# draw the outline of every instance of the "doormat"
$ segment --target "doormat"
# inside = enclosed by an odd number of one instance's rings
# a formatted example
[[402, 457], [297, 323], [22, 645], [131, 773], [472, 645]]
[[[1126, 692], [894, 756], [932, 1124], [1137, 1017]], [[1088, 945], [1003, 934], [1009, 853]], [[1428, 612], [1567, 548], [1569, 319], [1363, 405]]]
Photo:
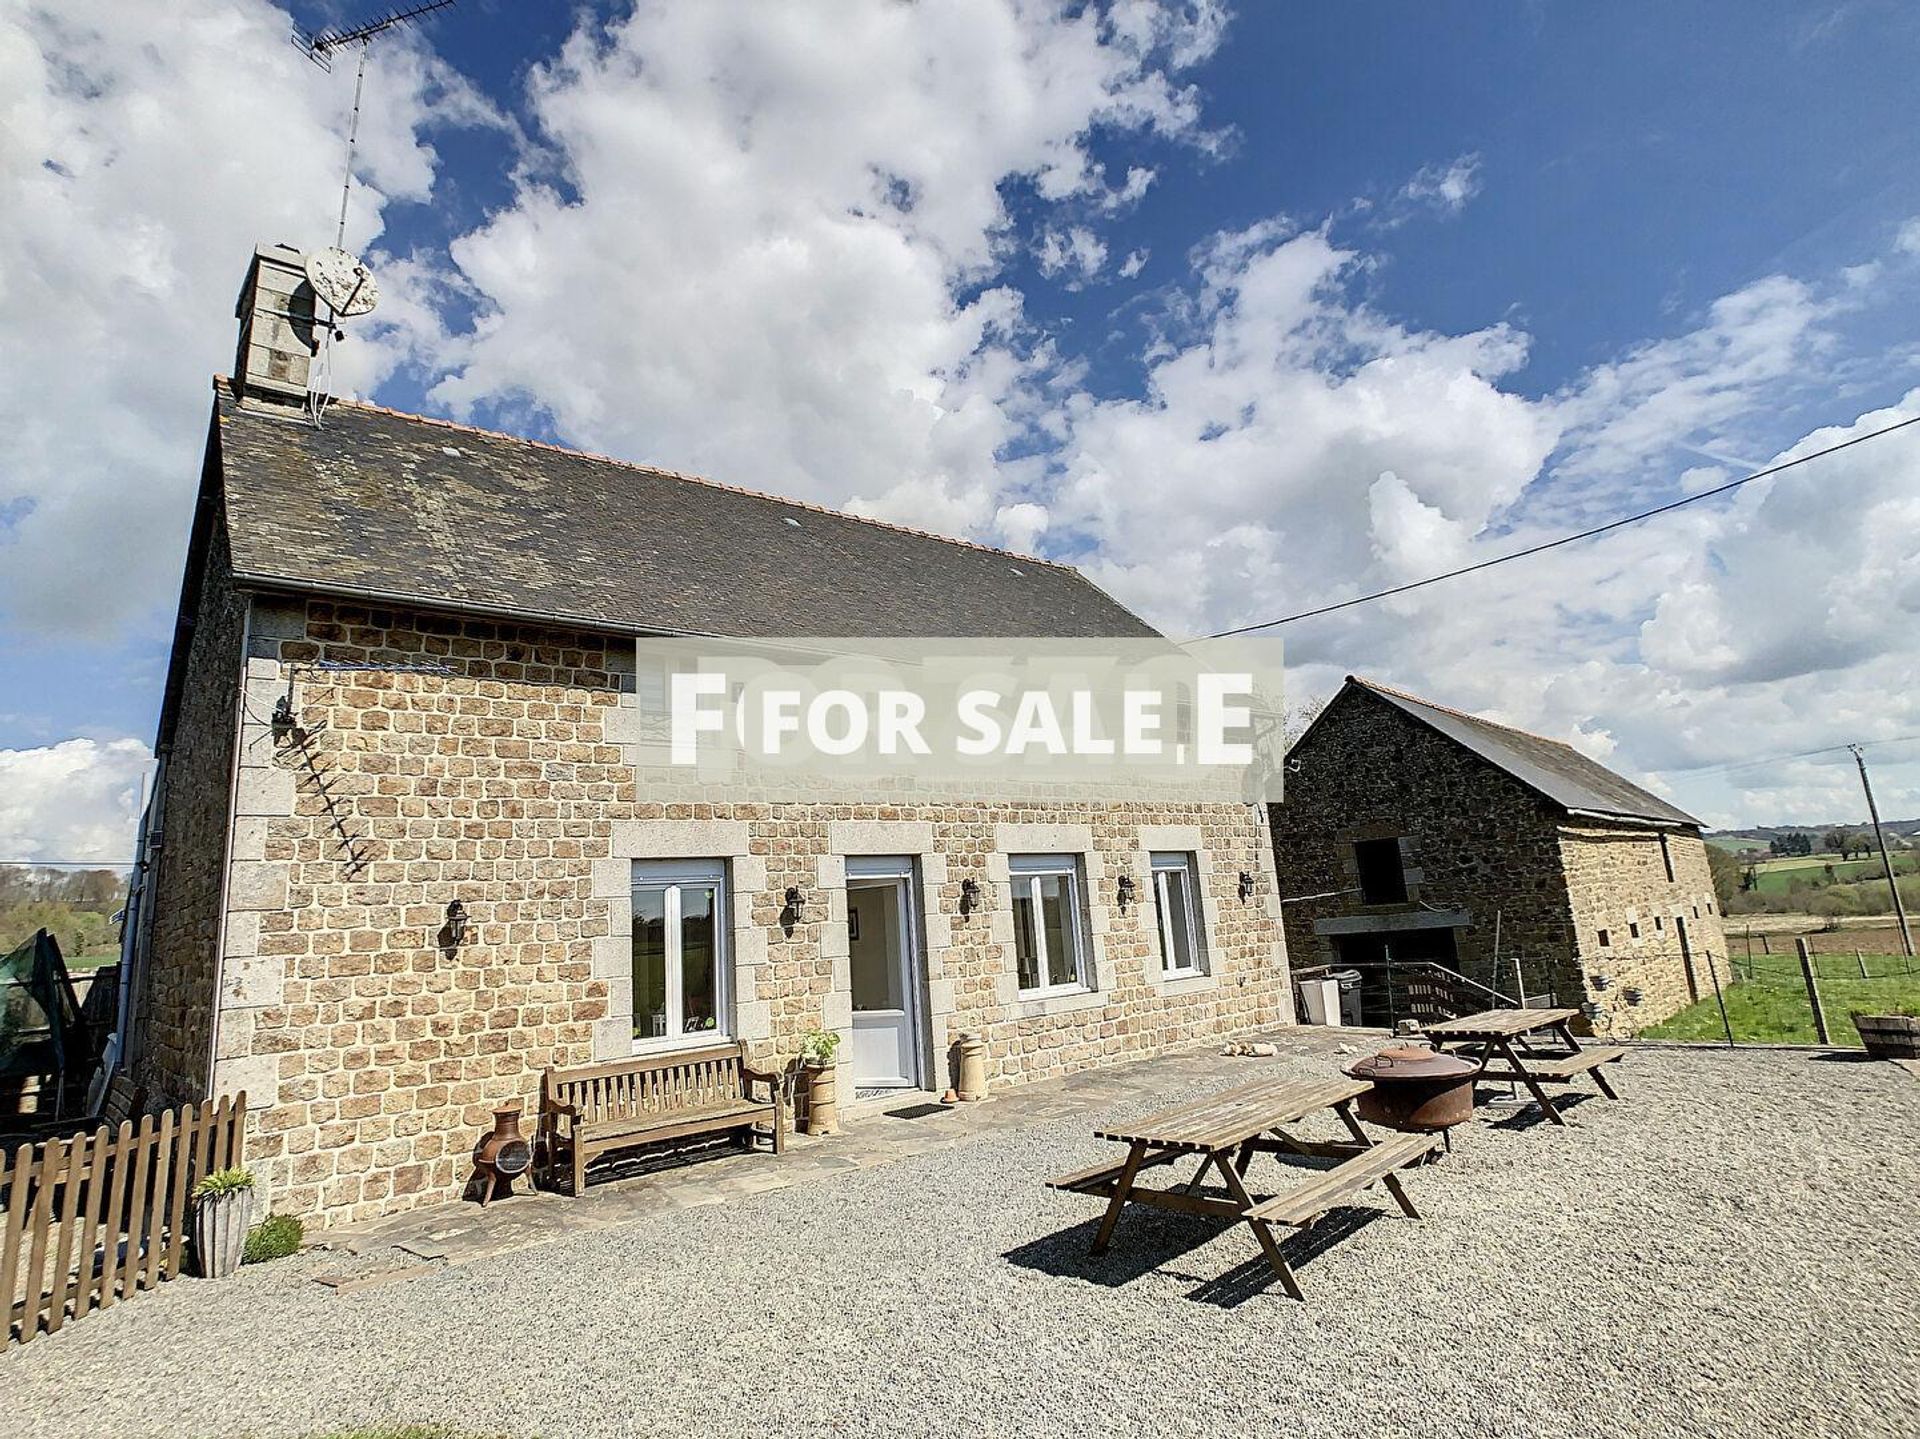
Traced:
[[917, 1119], [949, 1112], [950, 1107], [939, 1103], [924, 1103], [884, 1112], [888, 1117], [907, 1119]]

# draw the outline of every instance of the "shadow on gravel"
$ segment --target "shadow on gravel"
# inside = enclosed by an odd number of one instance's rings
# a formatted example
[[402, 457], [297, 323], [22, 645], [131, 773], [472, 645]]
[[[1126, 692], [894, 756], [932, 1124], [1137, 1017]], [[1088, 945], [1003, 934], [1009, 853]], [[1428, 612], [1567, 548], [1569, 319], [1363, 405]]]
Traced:
[[1122, 1214], [1108, 1253], [1094, 1257], [1088, 1252], [1099, 1226], [1099, 1216], [1004, 1252], [1002, 1257], [1015, 1265], [1058, 1277], [1073, 1278], [1108, 1287], [1118, 1287], [1163, 1267], [1168, 1261], [1200, 1248], [1239, 1222], [1202, 1216], [1167, 1215], [1135, 1206]]
[[[1552, 1123], [1538, 1103], [1530, 1099], [1519, 1106], [1501, 1104], [1499, 1108], [1513, 1110], [1505, 1118], [1487, 1121], [1489, 1128], [1505, 1131], [1521, 1131]], [[1564, 1117], [1586, 1103], [1603, 1097], [1596, 1093], [1571, 1091], [1552, 1095], [1556, 1108]]]
[[[1230, 1233], [1250, 1246], [1256, 1242], [1242, 1220], [1170, 1214], [1135, 1207], [1123, 1213], [1108, 1254], [1095, 1257], [1087, 1253], [1099, 1224], [1098, 1217], [1004, 1252], [1003, 1257], [1013, 1264], [1058, 1277], [1077, 1279], [1107, 1287], [1119, 1287], [1155, 1272], [1196, 1286], [1186, 1298], [1231, 1309], [1279, 1285], [1278, 1277], [1263, 1255], [1257, 1254], [1216, 1277], [1197, 1273], [1200, 1266], [1181, 1262], [1216, 1239]], [[1292, 1232], [1281, 1243], [1281, 1253], [1296, 1272], [1371, 1223], [1389, 1216], [1375, 1208], [1343, 1207], [1332, 1210], [1311, 1228]]]
[[1864, 1049], [1849, 1049], [1815, 1053], [1808, 1056], [1811, 1061], [1817, 1063], [1836, 1063], [1843, 1064], [1876, 1063], [1880, 1061], [1867, 1053]]
[[[1332, 1210], [1310, 1228], [1296, 1231], [1280, 1244], [1281, 1253], [1298, 1277], [1309, 1263], [1369, 1225], [1388, 1216], [1379, 1209], [1348, 1207]], [[1186, 1297], [1228, 1310], [1279, 1286], [1278, 1277], [1264, 1256], [1256, 1255], [1215, 1278], [1203, 1281]]]

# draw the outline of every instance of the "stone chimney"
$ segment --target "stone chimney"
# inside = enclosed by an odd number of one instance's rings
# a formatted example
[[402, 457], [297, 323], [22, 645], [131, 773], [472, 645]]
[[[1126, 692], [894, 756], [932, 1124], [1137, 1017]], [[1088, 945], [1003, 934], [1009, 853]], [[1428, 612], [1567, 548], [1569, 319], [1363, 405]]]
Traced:
[[307, 401], [310, 362], [318, 347], [315, 332], [315, 293], [305, 274], [305, 254], [283, 244], [257, 247], [238, 299], [235, 316], [240, 322], [238, 350], [233, 377], [242, 399], [280, 406], [303, 406]]

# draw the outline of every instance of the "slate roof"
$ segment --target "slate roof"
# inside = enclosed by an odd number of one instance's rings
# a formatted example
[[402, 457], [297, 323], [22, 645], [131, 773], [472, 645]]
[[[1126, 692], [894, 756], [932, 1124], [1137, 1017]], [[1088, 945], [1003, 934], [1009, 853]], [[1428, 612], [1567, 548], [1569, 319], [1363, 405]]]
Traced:
[[1565, 744], [1440, 705], [1375, 682], [1348, 675], [1347, 684], [1378, 697], [1464, 747], [1567, 810], [1587, 811], [1614, 817], [1698, 827], [1702, 822]]
[[830, 637], [1153, 637], [1156, 632], [1072, 568], [681, 475], [355, 402], [331, 403], [320, 427], [240, 406], [224, 381], [216, 383], [220, 475], [236, 580], [246, 585], [549, 620], [617, 632]]

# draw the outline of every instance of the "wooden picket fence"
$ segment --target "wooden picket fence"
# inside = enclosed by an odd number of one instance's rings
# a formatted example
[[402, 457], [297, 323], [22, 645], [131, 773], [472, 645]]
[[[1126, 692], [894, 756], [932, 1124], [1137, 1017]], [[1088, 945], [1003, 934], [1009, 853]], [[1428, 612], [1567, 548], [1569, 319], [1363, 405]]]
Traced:
[[22, 1342], [179, 1275], [192, 1212], [191, 1187], [205, 1173], [242, 1164], [245, 1093], [97, 1129], [65, 1140], [23, 1145], [0, 1157], [0, 1294], [9, 1301], [7, 1342]]

